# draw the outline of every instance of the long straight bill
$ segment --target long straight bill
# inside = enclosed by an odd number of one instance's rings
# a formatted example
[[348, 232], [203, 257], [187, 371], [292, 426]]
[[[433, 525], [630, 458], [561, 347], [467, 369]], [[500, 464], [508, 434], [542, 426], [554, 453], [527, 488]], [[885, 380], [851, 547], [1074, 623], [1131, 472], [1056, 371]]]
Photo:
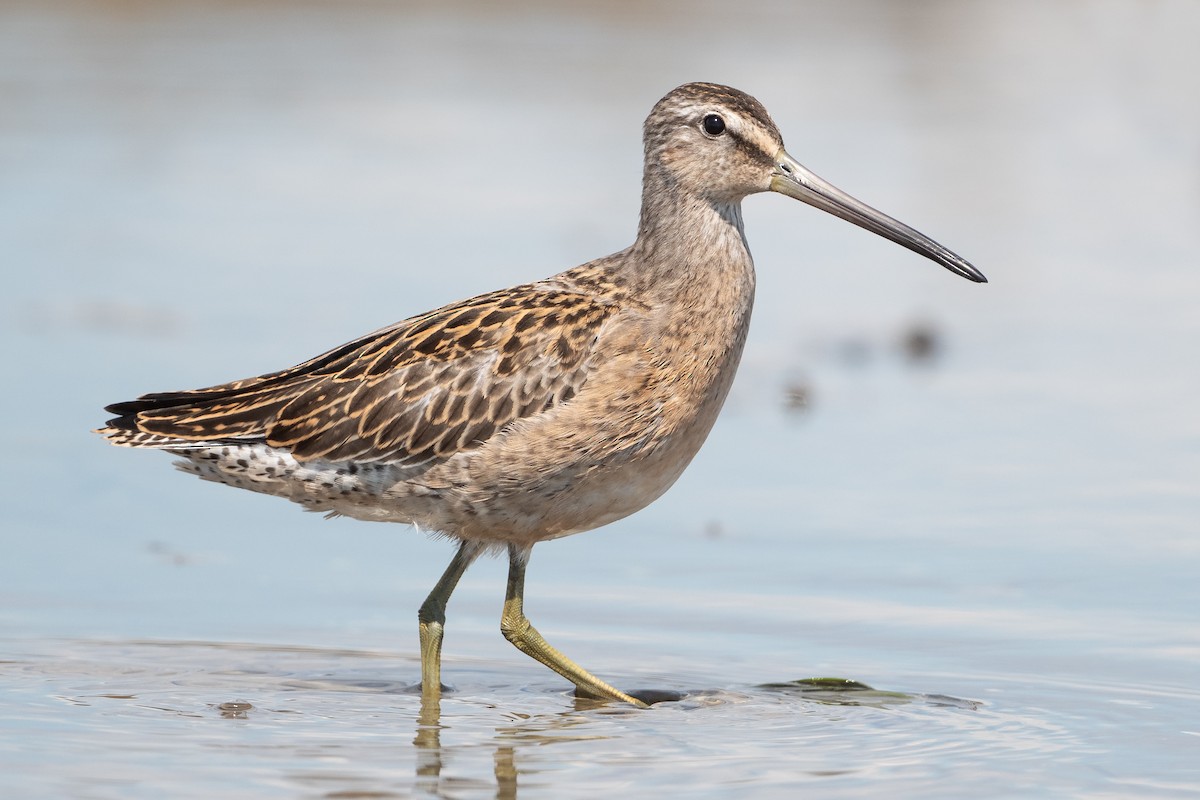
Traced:
[[951, 271], [974, 282], [986, 283], [987, 279], [981, 272], [964, 259], [935, 241], [908, 226], [852, 197], [808, 170], [781, 149], [776, 157], [776, 171], [770, 186], [771, 190], [797, 199], [899, 244], [940, 264]]

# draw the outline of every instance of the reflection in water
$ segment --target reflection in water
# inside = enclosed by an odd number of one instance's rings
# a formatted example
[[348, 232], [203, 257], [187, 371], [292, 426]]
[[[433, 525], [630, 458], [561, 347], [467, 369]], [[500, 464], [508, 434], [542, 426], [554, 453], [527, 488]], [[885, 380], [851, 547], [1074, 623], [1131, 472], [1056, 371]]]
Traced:
[[443, 756], [441, 744], [440, 695], [423, 694], [421, 702], [421, 706], [417, 721], [417, 729], [413, 743], [417, 750], [416, 773], [416, 787], [436, 797], [443, 797], [439, 785], [443, 763]]
[[[572, 711], [552, 714], [547, 716], [522, 718], [519, 724], [494, 728], [493, 772], [498, 800], [517, 797], [517, 779], [516, 752], [518, 747], [575, 741], [584, 741], [607, 738], [590, 734], [564, 737], [557, 733], [570, 728], [590, 726], [595, 720], [591, 712], [636, 716], [644, 711], [621, 702], [589, 696], [576, 687]], [[416, 749], [415, 784], [418, 789], [434, 797], [450, 796], [443, 785], [443, 771], [449, 759], [448, 748], [443, 747], [441, 735], [446, 726], [442, 720], [442, 697], [447, 688], [437, 682], [435, 691], [426, 691], [422, 683], [420, 705], [413, 744]], [[651, 706], [682, 701], [687, 697], [687, 693], [666, 689], [641, 689], [630, 691], [630, 695]], [[461, 781], [456, 780], [453, 785], [456, 790], [461, 789]]]
[[[636, 715], [642, 710], [609, 701], [576, 695], [571, 711], [523, 719], [518, 724], [495, 727], [493, 765], [497, 800], [516, 798], [518, 786], [517, 749], [532, 745], [595, 740], [608, 738], [591, 734], [563, 736], [559, 732], [575, 727], [588, 728], [594, 721], [588, 712], [610, 709], [613, 713]], [[449, 760], [449, 748], [443, 748], [441, 734], [445, 727], [441, 715], [441, 693], [423, 693], [413, 743], [417, 753], [415, 776], [417, 789], [434, 797], [449, 797], [452, 793], [443, 784], [443, 770]], [[650, 704], [680, 700], [685, 696], [681, 693], [664, 690], [644, 690], [634, 695]], [[455, 789], [461, 788], [461, 780], [453, 783]]]
[[[441, 698], [439, 693], [424, 693], [422, 697], [413, 743], [417, 754], [415, 774], [415, 786], [419, 791], [438, 798], [454, 796], [453, 792], [442, 788], [442, 771], [448, 757], [441, 744]], [[493, 765], [497, 800], [514, 800], [517, 796], [517, 771], [515, 755], [516, 748], [511, 744], [498, 743], [494, 750]], [[497, 743], [503, 740], [501, 729], [497, 729]], [[461, 781], [454, 781], [455, 789], [461, 789]]]
[[515, 764], [515, 748], [508, 746], [498, 746], [495, 753], [495, 758], [496, 796], [497, 800], [506, 800], [517, 797], [517, 772]]

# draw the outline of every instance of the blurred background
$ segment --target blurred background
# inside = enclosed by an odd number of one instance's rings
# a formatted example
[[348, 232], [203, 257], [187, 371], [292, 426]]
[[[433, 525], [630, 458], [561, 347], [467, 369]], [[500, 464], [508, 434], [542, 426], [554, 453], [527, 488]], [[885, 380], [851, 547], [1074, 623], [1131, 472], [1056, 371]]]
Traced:
[[[463, 296], [541, 278], [631, 243], [640, 200], [641, 122], [657, 98], [687, 80], [726, 82], [758, 97], [772, 113], [794, 157], [839, 187], [928, 234], [981, 267], [992, 283], [977, 287], [898, 247], [779, 195], [749, 197], [744, 216], [760, 279], [754, 324], [737, 384], [709, 442], [674, 489], [646, 511], [601, 530], [535, 549], [526, 608], [548, 639], [616, 685], [684, 689], [694, 699], [632, 719], [576, 712], [557, 678], [515, 651], [497, 633], [505, 565], [481, 561], [467, 576], [450, 606], [444, 678], [458, 690], [442, 711], [458, 729], [443, 753], [460, 795], [580, 796], [670, 786], [682, 796], [719, 796], [734, 784], [781, 796], [809, 783], [829, 794], [991, 795], [1014, 787], [1061, 794], [1176, 796], [1199, 794], [1200, 372], [1200, 6], [1190, 0], [1063, 2], [956, 0], [696, 3], [78, 2], [5, 0], [0, 9], [0, 331], [7, 366], [0, 488], [0, 681], [0, 784], [11, 796], [211, 796], [216, 790], [259, 796], [365, 791], [440, 796], [411, 740], [418, 676], [415, 613], [453, 549], [402, 527], [324, 520], [281, 501], [186, 479], [161, 454], [115, 450], [87, 431], [104, 423], [103, 405], [150, 391], [193, 388], [285, 367], [365, 332]], [[951, 695], [966, 705], [912, 702], [904, 712], [781, 703], [761, 686], [826, 673], [921, 697]], [[259, 712], [227, 726], [219, 703], [245, 700]]]

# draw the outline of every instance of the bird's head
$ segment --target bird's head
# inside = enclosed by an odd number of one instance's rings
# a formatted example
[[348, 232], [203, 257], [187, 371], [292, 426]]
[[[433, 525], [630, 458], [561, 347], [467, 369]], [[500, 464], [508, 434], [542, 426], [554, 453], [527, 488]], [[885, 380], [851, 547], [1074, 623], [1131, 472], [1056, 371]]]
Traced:
[[846, 194], [801, 165], [784, 148], [781, 134], [764, 107], [756, 99], [736, 89], [712, 83], [689, 83], [672, 90], [656, 104], [645, 123], [644, 132], [647, 177], [666, 182], [675, 189], [718, 205], [735, 205], [751, 193], [774, 191], [802, 201], [902, 245], [975, 282], [987, 282], [983, 274], [964, 259], [910, 227]]

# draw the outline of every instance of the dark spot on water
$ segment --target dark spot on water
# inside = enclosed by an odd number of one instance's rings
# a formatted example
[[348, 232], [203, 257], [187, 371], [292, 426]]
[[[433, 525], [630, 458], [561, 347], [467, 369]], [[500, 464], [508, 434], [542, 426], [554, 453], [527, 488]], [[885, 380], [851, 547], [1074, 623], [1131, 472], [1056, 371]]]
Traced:
[[626, 692], [631, 696], [649, 705], [653, 705], [668, 702], [677, 702], [681, 701], [687, 697], [687, 693], [673, 690], [651, 689], [638, 689]]
[[762, 684], [758, 688], [771, 692], [794, 696], [798, 698], [829, 705], [844, 705], [853, 706], [862, 705], [881, 706], [907, 703], [911, 700], [910, 696], [902, 693], [888, 692], [881, 692], [866, 684], [849, 679], [837, 678], [807, 678], [784, 682]]
[[[630, 696], [648, 705], [653, 705], [668, 702], [678, 702], [684, 700], [689, 694], [675, 690], [655, 689], [637, 689], [625, 692]], [[574, 693], [578, 709], [583, 710], [605, 707], [618, 707], [629, 708], [628, 704], [597, 697], [582, 690], [577, 687]]]
[[849, 679], [828, 677], [798, 679], [784, 682], [762, 684], [758, 688], [768, 692], [792, 696], [804, 700], [829, 705], [882, 707], [913, 704], [919, 704], [975, 710], [983, 706], [980, 702], [941, 695], [914, 694], [876, 689], [866, 684]]
[[813, 391], [811, 384], [803, 379], [793, 379], [784, 386], [784, 407], [787, 412], [797, 414], [809, 411], [811, 406]]
[[218, 704], [216, 708], [221, 717], [229, 719], [248, 719], [248, 712], [254, 708], [251, 703], [243, 701], [229, 701]]
[[941, 337], [936, 328], [930, 323], [914, 323], [903, 332], [900, 343], [903, 353], [909, 361], [915, 363], [928, 362], [937, 357], [941, 349]]

